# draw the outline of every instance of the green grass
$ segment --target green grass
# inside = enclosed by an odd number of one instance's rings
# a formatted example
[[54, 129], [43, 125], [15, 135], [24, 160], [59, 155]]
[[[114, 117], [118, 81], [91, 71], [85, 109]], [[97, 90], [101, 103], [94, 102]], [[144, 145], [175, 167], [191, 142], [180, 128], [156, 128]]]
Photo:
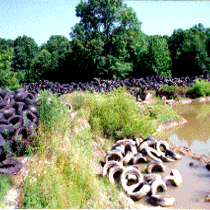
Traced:
[[8, 177], [6, 175], [0, 174], [0, 187], [1, 185], [0, 194], [0, 208], [5, 208], [6, 202], [4, 201], [4, 197], [7, 193], [13, 186], [13, 185], [10, 181]]

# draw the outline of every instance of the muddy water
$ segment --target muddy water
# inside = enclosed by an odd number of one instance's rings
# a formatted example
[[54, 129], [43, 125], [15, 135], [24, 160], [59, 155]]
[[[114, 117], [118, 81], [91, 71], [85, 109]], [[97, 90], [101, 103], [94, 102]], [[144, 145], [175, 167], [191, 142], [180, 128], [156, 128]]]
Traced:
[[[176, 201], [174, 206], [169, 208], [174, 209], [210, 209], [210, 202], [205, 201], [205, 197], [207, 196], [210, 191], [210, 173], [205, 167], [205, 165], [197, 161], [193, 160], [199, 166], [191, 168], [188, 164], [193, 161], [191, 158], [183, 156], [183, 159], [176, 161], [172, 163], [163, 163], [166, 167], [166, 171], [159, 173], [162, 178], [170, 174], [171, 170], [175, 168], [179, 170], [182, 176], [183, 182], [180, 187], [167, 186], [167, 191], [158, 194], [167, 195], [174, 197]], [[149, 202], [148, 197], [144, 197], [139, 201], [135, 202], [134, 208], [139, 208], [143, 209], [147, 207], [152, 207]], [[161, 208], [159, 207], [153, 207], [156, 208]]]
[[[166, 171], [159, 174], [163, 177], [170, 174], [170, 171], [174, 168], [178, 169], [182, 175], [183, 181], [182, 185], [178, 187], [169, 186], [166, 192], [159, 193], [174, 197], [177, 200], [174, 206], [169, 208], [176, 209], [210, 209], [210, 202], [205, 201], [205, 197], [210, 193], [210, 171], [207, 170], [204, 164], [202, 164], [198, 161], [194, 160], [189, 157], [182, 156], [184, 159], [170, 163], [163, 163], [166, 167]], [[197, 102], [193, 102], [193, 103], [185, 105], [181, 105], [173, 107], [179, 114], [189, 122], [175, 128], [165, 130], [155, 136], [158, 139], [168, 139], [178, 145], [187, 146], [198, 154], [204, 154], [208, 156], [210, 155], [210, 102], [205, 102], [201, 103]], [[151, 208], [151, 205], [148, 201], [148, 197], [146, 197], [135, 203], [134, 208], [140, 208], [142, 209]], [[192, 167], [188, 164], [191, 162], [195, 162], [199, 165], [195, 167]], [[154, 209], [158, 209], [161, 207], [154, 207]]]
[[210, 103], [209, 101], [207, 102], [193, 102], [190, 104], [174, 106], [173, 109], [178, 112], [177, 113], [188, 121], [188, 122], [180, 126], [174, 127], [176, 128], [167, 129], [163, 131], [155, 136], [158, 139], [165, 139], [167, 138], [175, 144], [188, 147], [198, 154], [202, 155], [204, 154], [208, 156], [209, 154], [210, 156]]

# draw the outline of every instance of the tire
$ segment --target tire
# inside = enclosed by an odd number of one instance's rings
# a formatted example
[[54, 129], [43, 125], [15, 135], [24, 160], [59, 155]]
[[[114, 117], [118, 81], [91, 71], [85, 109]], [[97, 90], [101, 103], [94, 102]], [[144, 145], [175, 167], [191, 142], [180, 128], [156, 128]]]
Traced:
[[14, 102], [16, 103], [12, 106], [15, 108], [16, 112], [16, 114], [21, 115], [23, 115], [23, 108], [25, 104], [24, 102]]
[[26, 103], [23, 108], [23, 110], [28, 110], [35, 114], [36, 116], [38, 113], [38, 106], [32, 104], [28, 105]]
[[157, 142], [155, 148], [160, 154], [165, 155], [166, 150], [169, 150], [169, 146], [167, 142], [165, 141], [160, 140], [158, 141]]
[[129, 150], [123, 158], [122, 161], [124, 166], [129, 164], [130, 165], [134, 164], [133, 163], [133, 153], [130, 151]]
[[123, 157], [122, 153], [120, 152], [122, 151], [115, 149], [117, 150], [111, 150], [106, 154], [105, 158], [105, 162], [107, 162], [113, 160], [118, 161], [118, 162], [122, 161]]
[[36, 98], [33, 94], [29, 92], [27, 95], [27, 96], [24, 100], [25, 103], [29, 105], [29, 104], [36, 105], [37, 104], [36, 99]]
[[164, 172], [165, 171], [165, 167], [162, 162], [159, 162], [153, 161], [149, 163], [148, 163], [147, 167], [146, 171], [147, 169], [147, 173], [149, 173], [149, 174], [153, 172]]
[[136, 154], [137, 152], [137, 150], [135, 142], [133, 141], [134, 142], [129, 142], [125, 143], [124, 148], [125, 146], [125, 155], [129, 150], [132, 154]]
[[8, 119], [10, 117], [16, 114], [16, 113], [15, 109], [10, 106], [5, 106], [5, 107], [1, 109], [2, 114], [3, 112], [4, 117]]
[[23, 166], [22, 162], [18, 160], [13, 158], [8, 158], [10, 159], [7, 159], [1, 162], [0, 165], [0, 173], [6, 174], [7, 175], [11, 175], [18, 172], [22, 167]]
[[5, 141], [4, 137], [0, 134], [0, 147], [6, 146], [5, 145]]
[[113, 150], [117, 150], [121, 151], [121, 152], [124, 157], [125, 153], [125, 149], [124, 144], [116, 144], [110, 149]]
[[120, 183], [121, 177], [121, 175], [125, 168], [123, 167], [125, 166], [122, 166], [116, 165], [112, 167], [109, 172], [109, 176], [108, 176], [109, 178], [109, 180], [113, 185], [116, 181], [116, 183]]
[[158, 179], [154, 181], [151, 185], [151, 195], [155, 195], [156, 193], [160, 191], [160, 192], [167, 191], [167, 187], [165, 183], [162, 179]]
[[28, 92], [24, 90], [20, 90], [22, 91], [19, 91], [15, 94], [14, 99], [16, 102], [24, 102], [25, 98], [28, 96]]
[[170, 175], [174, 176], [178, 179], [181, 184], [182, 184], [182, 177], [180, 173], [177, 169], [173, 169], [170, 173]]
[[141, 138], [134, 137], [134, 140], [136, 144], [137, 149], [143, 141], [143, 139]]
[[149, 199], [152, 204], [157, 206], [158, 205], [163, 207], [167, 207], [172, 206], [175, 204], [175, 198], [167, 196], [153, 195], [152, 194]]
[[26, 145], [30, 144], [31, 140], [33, 140], [34, 134], [34, 132], [32, 130], [25, 126], [23, 126], [16, 130], [14, 137], [14, 138], [17, 142], [19, 140], [21, 144]]
[[143, 149], [144, 151], [146, 147], [150, 147], [149, 146], [147, 142], [142, 142], [137, 149], [138, 152], [142, 153]]
[[143, 150], [145, 150], [147, 157], [148, 160], [153, 161], [162, 162], [161, 158], [161, 154], [154, 149], [150, 147], [147, 147]]
[[129, 191], [127, 194], [129, 195], [132, 200], [137, 201], [144, 197], [148, 195], [151, 189], [150, 185], [148, 183], [144, 182], [142, 183], [140, 183], [133, 191]]
[[172, 150], [168, 150], [170, 149], [166, 150], [166, 154], [165, 152], [166, 156], [169, 156], [176, 160], [182, 159], [181, 155], [180, 155], [176, 153]]
[[158, 174], [145, 174], [144, 176], [144, 180], [149, 184], [151, 185], [153, 182], [159, 179], [160, 181], [162, 179], [160, 175]]
[[14, 127], [14, 129], [17, 129], [23, 126], [24, 124], [24, 120], [22, 116], [20, 115], [15, 115], [13, 116], [8, 119], [9, 123], [11, 123]]
[[137, 153], [133, 155], [133, 164], [147, 163], [147, 159], [140, 153]]
[[[6, 159], [6, 154], [3, 146], [0, 146], [0, 162], [1, 162]], [[0, 163], [1, 164], [1, 163]]]
[[170, 158], [171, 157], [166, 157], [164, 154], [162, 157], [161, 155], [161, 160], [164, 162], [174, 162], [174, 159]]
[[37, 123], [38, 121], [38, 119], [36, 115], [32, 112], [28, 110], [24, 110], [23, 112], [23, 116], [24, 116], [29, 120], [32, 122]]
[[[144, 179], [143, 176], [138, 169], [132, 166], [128, 166], [130, 167], [125, 168], [121, 176], [121, 184], [126, 193], [131, 192], [138, 187], [140, 183], [142, 183]], [[133, 175], [137, 178], [135, 179], [130, 180], [128, 179], [130, 175]], [[131, 182], [133, 183], [130, 183]]]
[[123, 166], [122, 162], [114, 161], [109, 161], [104, 165], [103, 170], [103, 176], [106, 176], [109, 172], [110, 168], [114, 166]]
[[4, 108], [7, 104], [7, 101], [5, 100], [0, 96], [0, 109]]
[[181, 184], [177, 177], [176, 177], [172, 175], [167, 175], [169, 176], [165, 176], [163, 179], [163, 180], [167, 186], [169, 181], [172, 186], [177, 186], [177, 187], [181, 186]]
[[0, 127], [0, 134], [3, 134], [4, 136], [5, 132], [10, 135], [11, 134], [15, 133], [14, 132], [14, 126], [12, 124], [4, 125], [6, 124], [1, 124]]
[[155, 148], [155, 146], [157, 142], [157, 140], [151, 137], [146, 138], [143, 142], [147, 142], [148, 146], [153, 147], [151, 148]]

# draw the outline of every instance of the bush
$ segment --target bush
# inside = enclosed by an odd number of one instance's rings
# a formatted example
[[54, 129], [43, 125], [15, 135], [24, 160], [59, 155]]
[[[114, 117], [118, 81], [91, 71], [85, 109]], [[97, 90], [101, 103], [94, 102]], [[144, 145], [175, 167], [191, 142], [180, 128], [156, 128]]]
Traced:
[[140, 114], [138, 104], [133, 98], [126, 90], [124, 87], [120, 87], [120, 88], [113, 90], [109, 93], [104, 94], [100, 95], [96, 94], [91, 94], [87, 93], [84, 102], [84, 106], [89, 107], [90, 109], [90, 115], [89, 120], [92, 130], [97, 132], [100, 130], [103, 132], [104, 136], [111, 137], [115, 137], [116, 132], [120, 133], [119, 138], [132, 137], [136, 135], [144, 138], [150, 135], [155, 131], [155, 127], [152, 121], [148, 116], [144, 116]]
[[170, 86], [166, 84], [167, 85], [162, 85], [161, 88], [157, 93], [158, 96], [166, 96], [167, 99], [174, 99], [182, 97], [186, 97], [187, 96], [190, 89], [190, 87], [176, 86]]
[[195, 80], [195, 84], [192, 88], [191, 92], [194, 97], [202, 97], [209, 96], [210, 94], [210, 82], [209, 82], [206, 80], [197, 80], [199, 79]]

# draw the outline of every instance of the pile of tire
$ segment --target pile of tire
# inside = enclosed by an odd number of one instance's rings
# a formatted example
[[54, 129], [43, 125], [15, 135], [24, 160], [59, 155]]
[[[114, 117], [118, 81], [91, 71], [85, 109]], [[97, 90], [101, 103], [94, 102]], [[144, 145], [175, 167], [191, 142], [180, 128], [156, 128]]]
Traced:
[[[174, 205], [175, 201], [174, 197], [160, 195], [157, 193], [167, 191], [167, 185], [169, 184], [177, 187], [181, 186], [182, 182], [182, 178], [180, 173], [177, 169], [173, 169], [170, 174], [163, 178], [157, 173], [166, 171], [163, 162], [172, 162], [178, 160], [182, 158], [181, 156], [170, 149], [166, 141], [161, 140], [157, 141], [155, 138], [150, 137], [143, 140], [141, 138], [129, 139], [118, 140], [108, 152], [105, 157], [105, 164], [103, 168], [103, 176], [107, 176], [111, 183], [116, 183], [121, 184], [124, 190], [129, 197], [135, 201], [139, 200], [144, 197], [147, 196], [150, 202], [155, 205], [159, 205], [165, 207]], [[141, 164], [146, 162], [146, 171], [145, 168], [142, 172]]]
[[100, 80], [97, 78], [95, 78], [89, 82], [77, 82], [79, 83], [72, 82], [68, 84], [61, 84], [57, 82], [54, 82], [46, 80], [41, 80], [31, 83], [26, 83], [22, 84], [27, 91], [37, 94], [40, 90], [49, 89], [54, 93], [57, 93], [58, 96], [60, 96], [67, 93], [71, 93], [78, 90], [83, 91], [87, 90], [93, 92], [108, 92], [114, 88], [118, 88], [125, 85], [127, 89], [131, 94], [135, 94], [135, 91], [138, 91], [138, 87], [142, 90], [160, 90], [161, 86], [166, 84], [170, 86], [192, 86], [195, 84], [194, 79], [205, 79], [210, 81], [210, 76], [205, 74], [197, 76], [191, 77], [171, 78], [160, 76], [148, 76], [144, 78], [130, 78], [122, 80], [116, 79], [118, 80], [112, 80], [104, 79]]
[[27, 145], [31, 144], [34, 137], [38, 122], [38, 106], [36, 98], [34, 93], [27, 91], [23, 88], [15, 91], [7, 90], [2, 90], [0, 87], [0, 173], [10, 174], [16, 172], [20, 170], [22, 166], [21, 162], [13, 158], [14, 154], [19, 150], [24, 149]]

